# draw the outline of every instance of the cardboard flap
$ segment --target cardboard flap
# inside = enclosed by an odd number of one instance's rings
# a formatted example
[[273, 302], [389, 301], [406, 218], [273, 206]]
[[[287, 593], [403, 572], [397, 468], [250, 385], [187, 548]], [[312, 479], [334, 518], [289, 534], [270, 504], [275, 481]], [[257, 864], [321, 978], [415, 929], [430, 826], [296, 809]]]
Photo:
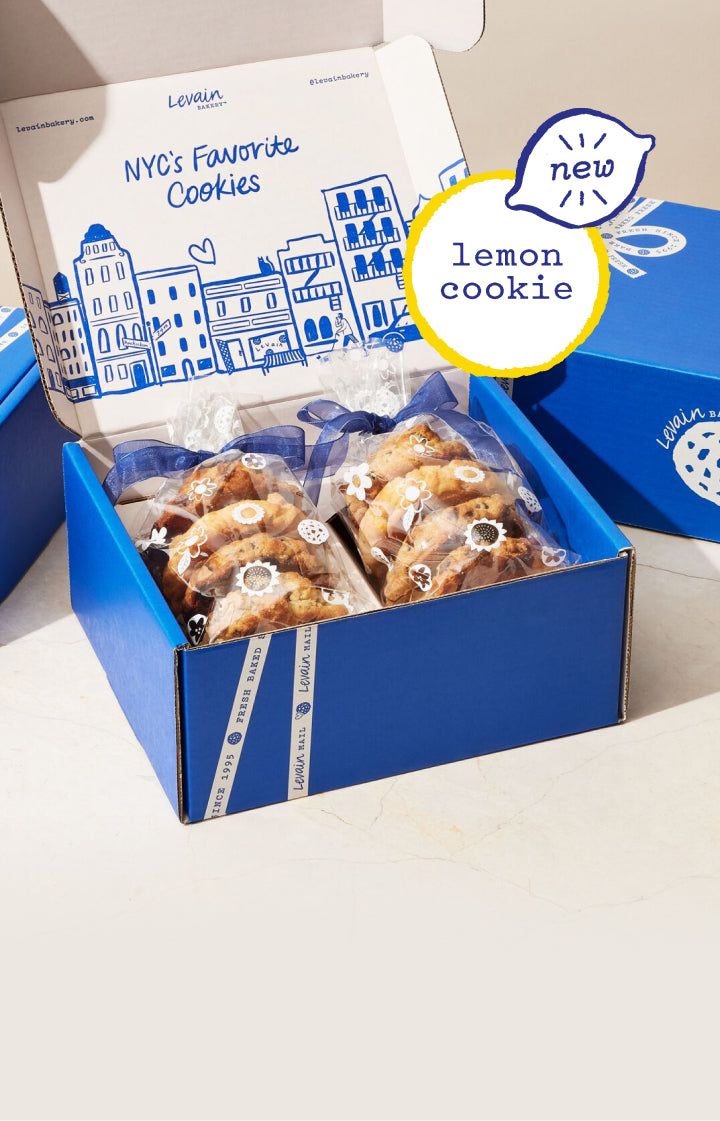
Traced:
[[437, 0], [384, 0], [384, 38], [388, 43], [407, 34], [419, 35], [437, 49], [455, 52], [468, 50], [478, 42], [484, 31], [484, 0], [452, 0], [440, 4]]
[[59, 93], [4, 103], [0, 109], [5, 129], [0, 185], [26, 303], [40, 299], [55, 345], [39, 357], [53, 408], [75, 414], [70, 426], [84, 436], [126, 434], [166, 422], [193, 393], [226, 393], [246, 408], [312, 397], [320, 390], [318, 356], [348, 343], [385, 341], [389, 333], [394, 349], [406, 348], [406, 371], [425, 371], [438, 360], [408, 316], [402, 267], [409, 224], [423, 201], [467, 172], [431, 48], [418, 36], [407, 36], [375, 51], [368, 48], [278, 60]]
[[48, 397], [53, 413], [60, 423], [76, 434], [79, 429], [74, 403], [62, 391], [59, 345], [53, 326], [51, 314], [42, 291], [42, 276], [24, 202], [14, 171], [14, 167], [4, 125], [0, 120], [0, 217], [5, 228], [25, 305], [28, 326], [46, 390], [55, 389], [55, 393]]
[[230, 6], [223, 0], [111, 0], [0, 0], [0, 101], [171, 74], [179, 74], [256, 61], [374, 45], [414, 32], [435, 46], [449, 50], [465, 50], [478, 40], [483, 30], [484, 0], [325, 0], [234, 0]]
[[[456, 51], [471, 46], [483, 32], [484, 0], [262, 0], [206, 0], [202, 5], [176, 0], [0, 0], [0, 195], [35, 346], [52, 408], [65, 425], [84, 437], [131, 432], [161, 424], [174, 414], [194, 378], [240, 373], [225, 385], [245, 408], [315, 395], [314, 359], [333, 347], [392, 336], [395, 347], [410, 343], [405, 368], [424, 371], [438, 360], [407, 315], [402, 268], [408, 225], [426, 199], [468, 173], [429, 43]], [[393, 41], [376, 52], [368, 48], [384, 39]]]

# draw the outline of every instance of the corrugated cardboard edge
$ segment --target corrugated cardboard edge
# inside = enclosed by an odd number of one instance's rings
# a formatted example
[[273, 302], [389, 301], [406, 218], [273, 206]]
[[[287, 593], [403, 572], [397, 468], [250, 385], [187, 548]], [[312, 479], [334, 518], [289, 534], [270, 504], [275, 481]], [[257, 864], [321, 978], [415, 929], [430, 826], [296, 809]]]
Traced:
[[23, 309], [27, 320], [36, 360], [41, 373], [40, 379], [47, 404], [53, 416], [59, 425], [76, 438], [79, 434], [60, 418], [51, 399], [49, 390], [42, 372], [42, 367], [40, 362], [38, 344], [32, 324], [32, 320], [23, 282], [21, 276], [10, 232], [4, 207], [0, 196], [0, 216], [9, 247], [12, 262], [20, 294]]
[[465, 161], [465, 165], [470, 173], [470, 169], [467, 160], [467, 156], [463, 146], [462, 139], [457, 124], [450, 99], [449, 99], [438, 61], [435, 48], [433, 48], [433, 54], [439, 80], [448, 109], [453, 126], [457, 137], [461, 152]]
[[180, 699], [180, 653], [188, 647], [175, 647], [173, 654], [174, 663], [175, 697], [176, 756], [177, 806], [177, 814], [182, 824], [189, 824], [184, 802], [183, 742]]
[[635, 582], [637, 564], [635, 546], [629, 546], [619, 551], [618, 556], [627, 558], [628, 566], [625, 612], [623, 652], [621, 687], [619, 702], [619, 722], [623, 723], [627, 720], [629, 700], [632, 647]]

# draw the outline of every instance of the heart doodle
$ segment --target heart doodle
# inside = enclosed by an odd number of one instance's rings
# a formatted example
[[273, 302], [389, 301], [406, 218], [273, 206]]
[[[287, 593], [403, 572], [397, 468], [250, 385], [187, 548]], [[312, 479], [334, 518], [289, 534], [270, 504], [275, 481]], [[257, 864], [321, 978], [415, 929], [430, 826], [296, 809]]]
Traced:
[[191, 259], [200, 264], [215, 265], [217, 260], [215, 247], [211, 237], [205, 237], [201, 243], [193, 243], [188, 248], [188, 253]]

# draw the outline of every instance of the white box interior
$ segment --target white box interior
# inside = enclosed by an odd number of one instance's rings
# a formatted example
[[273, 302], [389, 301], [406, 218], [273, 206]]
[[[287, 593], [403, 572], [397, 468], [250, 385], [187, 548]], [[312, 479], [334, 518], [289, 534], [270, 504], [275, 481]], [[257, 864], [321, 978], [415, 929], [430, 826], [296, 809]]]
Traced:
[[[199, 376], [195, 353], [163, 368], [162, 355], [178, 340], [166, 293], [159, 317], [148, 305], [152, 289], [177, 283], [202, 292], [201, 337], [215, 367], [202, 377], [208, 391], [229, 393], [245, 407], [258, 407], [257, 424], [283, 419], [319, 389], [312, 363], [330, 341], [327, 326], [339, 312], [355, 335], [368, 336], [401, 312], [404, 294], [399, 263], [413, 211], [444, 185], [442, 176], [465, 174], [463, 157], [431, 50], [413, 31], [454, 50], [470, 46], [482, 32], [483, 6], [479, 0], [452, 0], [448, 3], [363, 0], [355, 4], [309, 0], [295, 4], [207, 3], [200, 14], [190, 4], [165, 0], [148, 8], [134, 0], [87, 5], [75, 0], [47, 0], [38, 7], [49, 32], [29, 43], [27, 4], [6, 0], [2, 8], [0, 194], [51, 405], [62, 420], [107, 458], [108, 443], [141, 431], [158, 431]], [[210, 202], [199, 212], [165, 205], [157, 180], [128, 178], [127, 163], [187, 144], [193, 152], [272, 133], [273, 121], [279, 136], [292, 135], [300, 152], [284, 162], [265, 160], [262, 189], [252, 200]], [[238, 338], [220, 338], [219, 310], [232, 303], [279, 300], [275, 333], [232, 326]], [[132, 290], [110, 284], [108, 302], [89, 290], [94, 255], [102, 274], [118, 268], [133, 276]], [[316, 320], [292, 270], [333, 257], [334, 265], [318, 272], [311, 299], [326, 307]], [[190, 90], [221, 91], [225, 105], [180, 107], [173, 117], [163, 107]], [[414, 339], [405, 348], [406, 369], [425, 372], [438, 362], [429, 345]], [[267, 368], [258, 365], [263, 349], [276, 361], [302, 352], [305, 361]], [[334, 75], [365, 70], [371, 81], [329, 83]], [[350, 46], [351, 52], [301, 59], [306, 50]], [[239, 60], [249, 66], [198, 74], [199, 67]], [[153, 24], [163, 19], [162, 52], [153, 49]], [[83, 126], [39, 126], [92, 115]], [[217, 249], [224, 232], [233, 234], [228, 251]], [[215, 263], [188, 253], [210, 249]], [[370, 51], [383, 36], [397, 40]], [[123, 316], [122, 296], [134, 306]], [[185, 68], [183, 81], [171, 77]]]

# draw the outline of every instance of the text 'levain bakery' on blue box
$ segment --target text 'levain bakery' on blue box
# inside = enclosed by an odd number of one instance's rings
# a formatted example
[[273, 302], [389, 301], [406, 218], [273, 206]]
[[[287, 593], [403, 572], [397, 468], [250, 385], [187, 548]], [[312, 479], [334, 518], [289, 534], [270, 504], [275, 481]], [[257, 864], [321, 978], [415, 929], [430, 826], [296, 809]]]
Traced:
[[179, 816], [190, 822], [210, 816], [215, 778], [236, 712], [250, 689], [254, 704], [226, 811], [233, 812], [293, 798], [293, 685], [311, 653], [314, 684], [311, 760], [304, 795], [615, 723], [626, 716], [633, 554], [627, 541], [513, 404], [491, 380], [475, 379], [472, 412], [494, 427], [531, 480], [554, 532], [583, 562], [511, 583], [208, 646], [190, 645], [133, 544], [146, 496], [136, 489], [114, 508], [101, 485], [117, 443], [138, 436], [168, 439], [168, 421], [198, 385], [240, 401], [253, 427], [294, 420], [301, 405], [322, 393], [317, 358], [350, 339], [402, 348], [407, 372], [419, 381], [443, 365], [407, 315], [402, 271], [409, 224], [426, 199], [468, 173], [430, 45], [465, 50], [482, 34], [483, 4], [367, 0], [197, 4], [164, 0], [144, 7], [118, 2], [111, 29], [89, 5], [66, 5], [46, 29], [58, 46], [49, 60], [17, 14], [1, 49], [0, 192], [27, 299], [38, 293], [58, 347], [42, 363], [47, 392], [58, 415], [82, 438], [65, 455], [72, 602], [116, 694]]
[[[34, 561], [63, 521], [64, 515], [61, 456], [62, 446], [70, 434], [57, 423], [48, 409], [24, 310], [0, 305], [0, 601], [8, 595]], [[45, 311], [34, 307], [29, 314], [33, 323], [35, 313], [43, 324]]]
[[645, 198], [636, 198], [625, 211], [601, 228], [611, 266], [610, 299], [599, 325], [585, 343], [554, 371], [519, 380], [513, 388], [514, 399], [611, 516], [619, 522], [678, 535], [720, 540], [720, 330], [717, 323], [720, 300], [720, 212]]

